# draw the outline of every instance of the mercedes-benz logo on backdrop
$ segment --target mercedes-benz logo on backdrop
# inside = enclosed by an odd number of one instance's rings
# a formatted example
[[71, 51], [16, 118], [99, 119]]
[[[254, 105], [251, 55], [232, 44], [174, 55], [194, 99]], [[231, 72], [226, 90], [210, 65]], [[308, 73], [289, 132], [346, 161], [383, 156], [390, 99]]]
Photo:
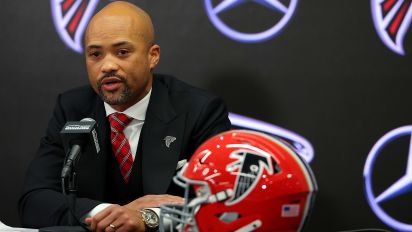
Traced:
[[[400, 231], [412, 231], [412, 225], [396, 219], [382, 208], [382, 204], [386, 201], [400, 197], [411, 192], [412, 190], [412, 126], [405, 126], [393, 130], [384, 135], [372, 148], [367, 158], [364, 168], [364, 174], [365, 188], [367, 200], [370, 206], [379, 219], [381, 219], [384, 223], [393, 228]], [[401, 177], [393, 183], [381, 193], [377, 194], [373, 192], [372, 173], [376, 158], [380, 155], [383, 149], [388, 145], [398, 140], [405, 139], [405, 136], [409, 143], [409, 150], [404, 152], [407, 154], [390, 154], [393, 155], [407, 155], [407, 163], [401, 168], [404, 168], [403, 176]], [[384, 173], [389, 170], [379, 170], [376, 172]]]
[[[222, 33], [228, 37], [234, 40], [239, 42], [252, 43], [256, 43], [261, 42], [267, 40], [271, 38], [277, 34], [284, 28], [291, 18], [295, 11], [297, 4], [297, 0], [291, 0], [286, 3], [284, 3], [288, 1], [274, 0], [224, 0], [217, 4], [213, 6], [212, 0], [204, 0], [205, 5], [207, 13], [211, 21], [216, 28]], [[234, 30], [232, 26], [228, 25], [221, 19], [220, 15], [224, 12], [230, 11], [239, 6], [248, 2], [252, 2], [256, 4], [260, 4], [270, 10], [274, 13], [280, 15], [280, 19], [274, 25], [267, 29], [256, 33], [240, 32], [242, 31]]]

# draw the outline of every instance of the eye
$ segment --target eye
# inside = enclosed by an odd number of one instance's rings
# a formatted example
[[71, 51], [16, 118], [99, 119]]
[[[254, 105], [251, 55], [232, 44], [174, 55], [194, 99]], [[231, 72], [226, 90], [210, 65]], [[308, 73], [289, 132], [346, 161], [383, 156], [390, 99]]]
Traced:
[[91, 51], [93, 52], [89, 52], [89, 56], [93, 58], [97, 58], [101, 56], [101, 52], [97, 51]]
[[118, 51], [118, 55], [121, 56], [127, 56], [130, 52], [126, 49], [121, 49], [119, 50]]

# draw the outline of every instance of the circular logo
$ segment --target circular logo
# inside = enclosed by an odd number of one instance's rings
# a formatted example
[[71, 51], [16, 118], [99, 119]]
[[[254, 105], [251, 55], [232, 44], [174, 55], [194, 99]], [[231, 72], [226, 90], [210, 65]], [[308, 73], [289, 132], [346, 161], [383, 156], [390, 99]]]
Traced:
[[392, 185], [377, 196], [375, 194], [372, 187], [372, 170], [376, 159], [384, 147], [395, 140], [404, 137], [412, 137], [412, 126], [405, 126], [393, 130], [384, 135], [373, 147], [370, 152], [365, 163], [363, 175], [364, 175], [365, 187], [367, 200], [370, 206], [379, 219], [389, 226], [400, 231], [412, 231], [412, 225], [396, 220], [383, 210], [380, 204], [385, 201], [396, 197], [411, 191], [412, 181], [412, 144], [410, 140], [409, 145], [408, 161], [406, 167], [406, 171], [403, 177], [396, 181]]
[[242, 3], [246, 2], [246, 0], [223, 0], [222, 2], [215, 6], [212, 5], [212, 0], [205, 0], [205, 5], [208, 16], [216, 28], [222, 33], [228, 37], [239, 42], [252, 43], [262, 42], [271, 38], [281, 31], [289, 21], [295, 11], [297, 4], [297, 0], [291, 0], [287, 6], [278, 0], [253, 0], [256, 4], [260, 4], [266, 7], [271, 10], [278, 12], [282, 15], [281, 19], [274, 25], [268, 29], [264, 31], [256, 33], [248, 33], [240, 32], [231, 28], [227, 25], [219, 18], [219, 14], [225, 11], [233, 8]]

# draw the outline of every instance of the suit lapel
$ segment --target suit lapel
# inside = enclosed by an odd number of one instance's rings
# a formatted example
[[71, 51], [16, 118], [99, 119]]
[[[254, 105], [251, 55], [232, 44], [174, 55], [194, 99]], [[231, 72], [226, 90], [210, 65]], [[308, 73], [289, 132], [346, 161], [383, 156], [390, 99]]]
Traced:
[[182, 141], [184, 130], [184, 126], [186, 115], [177, 115], [169, 100], [168, 89], [161, 83], [154, 78], [151, 98], [148, 108], [144, 125], [142, 131], [142, 166], [143, 186], [144, 194], [161, 194], [166, 193], [168, 187], [175, 172], [176, 166], [181, 148]]
[[[177, 115], [169, 100], [168, 89], [154, 77], [152, 93], [146, 115], [146, 119], [141, 133], [142, 177], [142, 181], [144, 194], [165, 194], [175, 172], [181, 148], [184, 133], [186, 114]], [[78, 162], [79, 177], [78, 175], [79, 196], [88, 196], [98, 200], [104, 200], [104, 196], [106, 179], [107, 157], [111, 155], [110, 128], [104, 108], [103, 101], [96, 95], [95, 107], [90, 117], [96, 120], [98, 126], [97, 131], [101, 150], [98, 155], [85, 153]], [[168, 142], [164, 139], [169, 139]]]

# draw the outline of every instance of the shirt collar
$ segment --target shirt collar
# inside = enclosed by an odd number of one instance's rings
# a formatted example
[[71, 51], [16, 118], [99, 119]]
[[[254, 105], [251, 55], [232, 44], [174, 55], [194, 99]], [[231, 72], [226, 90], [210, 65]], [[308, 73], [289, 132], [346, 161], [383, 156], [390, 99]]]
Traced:
[[[121, 112], [131, 118], [144, 121], [145, 119], [146, 113], [148, 106], [151, 94], [152, 89], [150, 89], [150, 90], [143, 99], [142, 99], [130, 107], [125, 110], [126, 111]], [[105, 112], [106, 110], [106, 116], [110, 116], [109, 115], [114, 113], [119, 112], [111, 107], [108, 103], [104, 102]]]

